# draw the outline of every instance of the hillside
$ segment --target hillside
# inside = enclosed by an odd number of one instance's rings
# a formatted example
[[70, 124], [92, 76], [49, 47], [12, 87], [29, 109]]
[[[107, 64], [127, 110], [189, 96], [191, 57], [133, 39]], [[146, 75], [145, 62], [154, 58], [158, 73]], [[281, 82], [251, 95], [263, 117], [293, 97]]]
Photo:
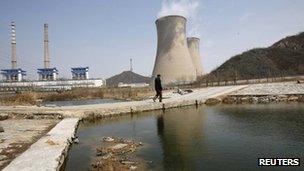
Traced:
[[119, 74], [114, 76], [107, 79], [106, 78], [106, 82], [107, 86], [116, 86], [120, 83], [130, 84], [131, 83], [150, 83], [150, 78], [148, 77], [143, 76], [138, 74], [131, 71], [125, 71]]
[[243, 79], [264, 78], [276, 76], [288, 76], [304, 74], [304, 32], [297, 35], [287, 37], [275, 43], [271, 46], [267, 48], [258, 48], [247, 51], [241, 54], [235, 56], [229, 59], [216, 69], [211, 72], [209, 76], [213, 77], [220, 76], [220, 80], [231, 80], [235, 78], [239, 79]]

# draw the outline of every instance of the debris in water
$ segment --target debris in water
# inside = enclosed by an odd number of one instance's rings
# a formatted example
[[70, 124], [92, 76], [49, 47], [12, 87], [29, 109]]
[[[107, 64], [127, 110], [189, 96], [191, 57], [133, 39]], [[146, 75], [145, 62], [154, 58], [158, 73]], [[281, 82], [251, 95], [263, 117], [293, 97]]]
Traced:
[[104, 137], [101, 139], [105, 142], [110, 142], [114, 141], [114, 139], [110, 137]]
[[137, 166], [132, 166], [134, 165], [130, 166], [130, 170], [133, 170], [137, 169]]
[[142, 160], [136, 157], [133, 153], [134, 152], [139, 148], [137, 147], [143, 146], [142, 142], [137, 143], [133, 140], [121, 138], [103, 137], [102, 140], [108, 143], [103, 143], [103, 146], [97, 148], [97, 151], [95, 160], [91, 165], [91, 170], [119, 170], [123, 171], [132, 170], [146, 170], [147, 164], [148, 162]]
[[73, 142], [76, 144], [80, 143], [79, 142], [79, 140], [77, 136], [76, 138], [74, 138]]

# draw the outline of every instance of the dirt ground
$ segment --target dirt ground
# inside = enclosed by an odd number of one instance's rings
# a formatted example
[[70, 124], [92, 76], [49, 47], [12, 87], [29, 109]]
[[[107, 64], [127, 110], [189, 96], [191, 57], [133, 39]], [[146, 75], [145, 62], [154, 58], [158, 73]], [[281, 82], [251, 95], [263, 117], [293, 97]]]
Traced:
[[0, 169], [2, 169], [12, 160], [23, 152], [32, 144], [45, 134], [59, 122], [59, 120], [49, 119], [8, 119], [0, 121], [0, 125], [4, 128], [4, 132], [0, 132]]

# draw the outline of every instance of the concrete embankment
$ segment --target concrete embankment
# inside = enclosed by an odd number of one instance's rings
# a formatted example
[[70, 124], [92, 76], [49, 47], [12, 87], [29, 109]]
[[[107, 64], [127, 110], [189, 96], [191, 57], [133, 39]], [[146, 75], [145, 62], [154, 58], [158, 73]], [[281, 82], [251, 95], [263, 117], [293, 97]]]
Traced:
[[35, 143], [25, 152], [10, 163], [4, 170], [58, 170], [63, 162], [63, 160], [66, 155], [68, 147], [75, 132], [79, 118], [98, 118], [128, 113], [132, 113], [144, 111], [163, 109], [178, 107], [205, 103], [207, 99], [222, 97], [235, 97], [239, 98], [248, 97], [262, 97], [266, 96], [268, 98], [276, 96], [277, 97], [288, 97], [304, 95], [304, 84], [288, 83], [279, 83], [263, 84], [235, 86], [212, 87], [197, 89], [192, 93], [181, 95], [170, 92], [164, 93], [164, 103], [154, 102], [150, 99], [141, 101], [135, 101], [106, 104], [85, 105], [81, 106], [51, 107], [25, 106], [4, 106], [0, 108], [0, 113], [4, 113], [15, 116], [23, 116], [31, 118], [65, 118], [54, 128], [50, 132]]
[[141, 101], [135, 101], [112, 103], [105, 104], [83, 105], [79, 106], [51, 107], [25, 106], [4, 106], [0, 108], [0, 113], [6, 113], [11, 115], [29, 116], [33, 118], [38, 117], [46, 118], [44, 117], [54, 117], [58, 118], [63, 117], [75, 117], [79, 118], [98, 117], [102, 117], [122, 114], [127, 113], [132, 113], [146, 111], [154, 110], [171, 108], [204, 103], [206, 99], [214, 97], [221, 96], [246, 87], [246, 84], [241, 86], [234, 86], [212, 87], [197, 89], [192, 93], [181, 95], [172, 92], [164, 93], [165, 98], [162, 103], [154, 102], [150, 99]]
[[35, 143], [27, 150], [19, 156], [12, 161], [7, 167], [2, 170], [7, 171], [32, 171], [53, 170], [59, 170], [62, 165], [67, 154], [70, 143], [72, 143], [78, 123], [79, 119], [77, 118], [66, 118], [59, 123], [49, 132]]
[[237, 104], [250, 103], [260, 103], [293, 102], [304, 102], [304, 84], [300, 84], [293, 82], [287, 82], [283, 83], [278, 83], [260, 84], [250, 85], [245, 88], [241, 90], [236, 91], [230, 94], [223, 99], [223, 103], [231, 104], [233, 103]]

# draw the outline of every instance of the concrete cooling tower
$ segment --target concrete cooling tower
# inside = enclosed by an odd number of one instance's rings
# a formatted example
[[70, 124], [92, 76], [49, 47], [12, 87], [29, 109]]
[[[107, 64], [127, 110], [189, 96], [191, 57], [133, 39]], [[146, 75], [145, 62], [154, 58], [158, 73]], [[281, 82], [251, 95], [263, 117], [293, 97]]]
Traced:
[[153, 71], [154, 78], [158, 74], [162, 74], [162, 84], [178, 83], [191, 82], [196, 80], [195, 70], [188, 49], [186, 35], [186, 18], [181, 16], [173, 15], [169, 15], [171, 16], [167, 16], [157, 19], [156, 22], [158, 40], [156, 58]]
[[195, 37], [189, 37], [188, 39], [187, 37], [187, 42], [189, 51], [193, 64], [195, 68], [196, 75], [197, 77], [202, 76], [203, 72], [203, 68], [202, 66], [200, 54], [199, 47], [199, 43], [200, 39]]

